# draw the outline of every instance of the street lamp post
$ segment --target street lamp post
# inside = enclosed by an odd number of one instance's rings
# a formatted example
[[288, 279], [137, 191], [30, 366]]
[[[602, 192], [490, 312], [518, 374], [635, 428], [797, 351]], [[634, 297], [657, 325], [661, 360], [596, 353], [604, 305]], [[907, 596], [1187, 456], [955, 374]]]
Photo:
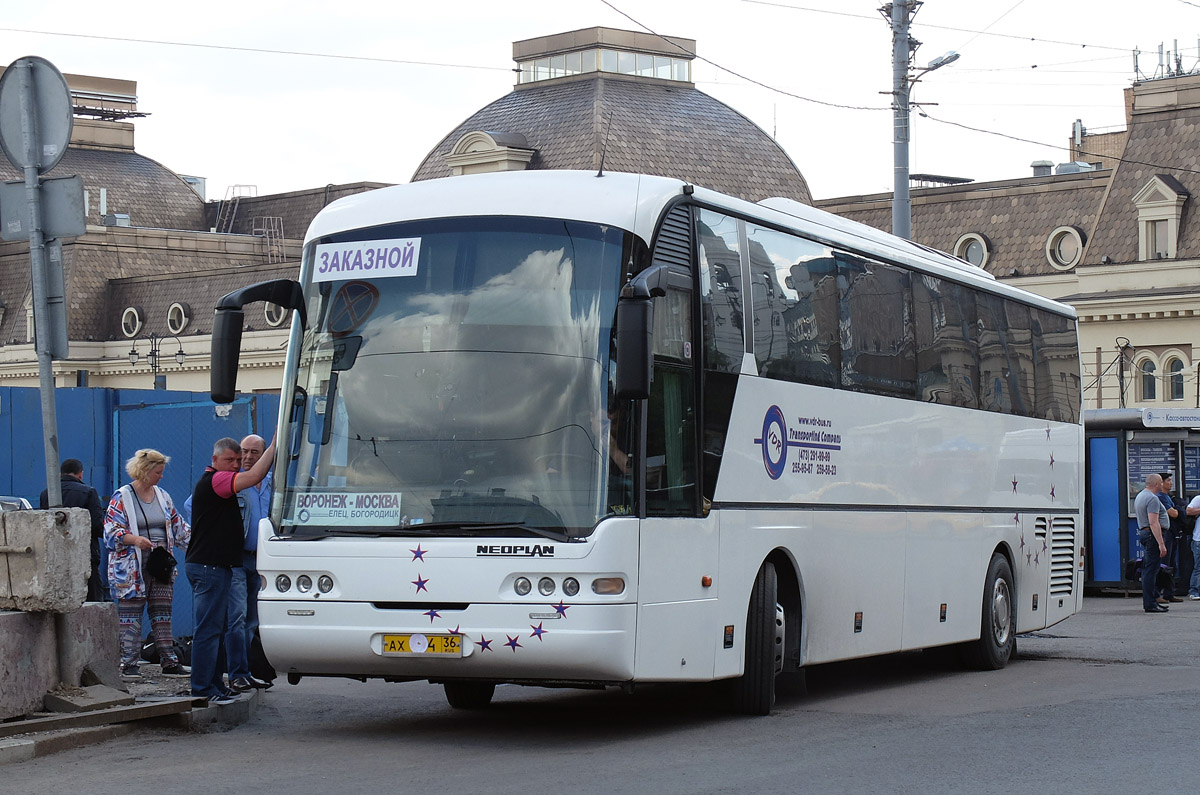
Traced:
[[[165, 339], [173, 339], [179, 347], [174, 356], [175, 361], [181, 366], [185, 363], [186, 355], [182, 349], [182, 342], [174, 336], [161, 337], [154, 332], [147, 337], [141, 339], [149, 343], [149, 351], [146, 357], [149, 365], [154, 375], [154, 389], [166, 389], [165, 375], [160, 377], [161, 361], [160, 345]], [[140, 355], [137, 349], [137, 340], [135, 340], [128, 356], [131, 365], [136, 365], [140, 359]]]
[[894, 177], [892, 233], [900, 238], [911, 239], [911, 208], [909, 176], [910, 94], [913, 86], [926, 74], [960, 58], [957, 52], [951, 51], [939, 57], [913, 75], [909, 75], [910, 62], [920, 43], [909, 36], [909, 26], [920, 2], [897, 0], [881, 9], [888, 16], [893, 32], [893, 47]]

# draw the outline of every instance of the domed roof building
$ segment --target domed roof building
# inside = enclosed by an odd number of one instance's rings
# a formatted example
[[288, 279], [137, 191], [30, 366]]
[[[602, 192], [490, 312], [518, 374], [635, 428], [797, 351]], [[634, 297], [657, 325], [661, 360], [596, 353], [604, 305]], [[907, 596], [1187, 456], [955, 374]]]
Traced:
[[752, 201], [781, 196], [812, 204], [806, 180], [786, 153], [768, 134], [740, 113], [695, 88], [690, 76], [696, 41], [597, 27], [513, 43], [514, 60], [519, 64], [520, 80], [512, 92], [479, 110], [454, 129], [427, 155], [412, 177], [412, 181], [491, 171], [531, 169], [570, 169], [633, 172], [677, 178]]

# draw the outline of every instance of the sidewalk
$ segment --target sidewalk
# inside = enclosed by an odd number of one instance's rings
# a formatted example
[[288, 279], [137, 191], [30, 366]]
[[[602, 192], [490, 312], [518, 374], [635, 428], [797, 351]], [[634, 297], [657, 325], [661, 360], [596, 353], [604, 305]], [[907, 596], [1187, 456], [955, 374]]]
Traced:
[[[27, 724], [30, 732], [0, 739], [0, 765], [24, 761], [70, 748], [99, 743], [144, 727], [192, 731], [226, 731], [250, 721], [264, 692], [257, 690], [244, 694], [234, 703], [220, 706], [200, 707], [183, 704], [169, 714], [162, 707], [169, 703], [177, 704], [190, 694], [190, 684], [187, 678], [162, 677], [159, 665], [142, 663], [142, 680], [126, 683], [129, 692], [137, 701], [130, 707], [74, 713], [42, 713], [27, 720], [4, 723], [8, 731], [19, 730], [22, 723]], [[48, 721], [54, 722], [52, 730], [39, 730]]]
[[1086, 597], [1081, 612], [1049, 628], [1017, 637], [1017, 651], [1020, 656], [1030, 658], [1090, 660], [1103, 663], [1136, 663], [1167, 666], [1196, 666], [1200, 660], [1200, 601], [1185, 601], [1171, 604], [1169, 613], [1157, 614], [1143, 612], [1140, 591], [1127, 598], [1119, 595]]

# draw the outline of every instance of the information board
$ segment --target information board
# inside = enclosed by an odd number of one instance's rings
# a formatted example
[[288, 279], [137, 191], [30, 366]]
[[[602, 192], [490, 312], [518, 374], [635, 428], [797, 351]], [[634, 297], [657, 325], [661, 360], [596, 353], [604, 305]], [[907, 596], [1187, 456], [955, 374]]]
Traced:
[[1192, 445], [1184, 445], [1184, 494], [1189, 498], [1200, 493], [1200, 446]]
[[1178, 469], [1178, 443], [1172, 442], [1134, 443], [1127, 444], [1127, 471], [1129, 487], [1129, 514], [1133, 516], [1132, 507], [1132, 499], [1144, 488], [1147, 476], [1165, 472], [1176, 473]]

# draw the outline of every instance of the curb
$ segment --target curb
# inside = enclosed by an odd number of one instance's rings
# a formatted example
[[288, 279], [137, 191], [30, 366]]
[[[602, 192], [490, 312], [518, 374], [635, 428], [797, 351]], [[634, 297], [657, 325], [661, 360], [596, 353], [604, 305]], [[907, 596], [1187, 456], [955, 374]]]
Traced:
[[98, 744], [130, 733], [139, 728], [168, 728], [200, 733], [228, 731], [249, 721], [255, 714], [260, 693], [256, 690], [243, 695], [238, 701], [225, 705], [195, 708], [187, 712], [141, 720], [87, 727], [62, 729], [12, 738], [0, 741], [0, 766], [28, 761], [78, 747]]

